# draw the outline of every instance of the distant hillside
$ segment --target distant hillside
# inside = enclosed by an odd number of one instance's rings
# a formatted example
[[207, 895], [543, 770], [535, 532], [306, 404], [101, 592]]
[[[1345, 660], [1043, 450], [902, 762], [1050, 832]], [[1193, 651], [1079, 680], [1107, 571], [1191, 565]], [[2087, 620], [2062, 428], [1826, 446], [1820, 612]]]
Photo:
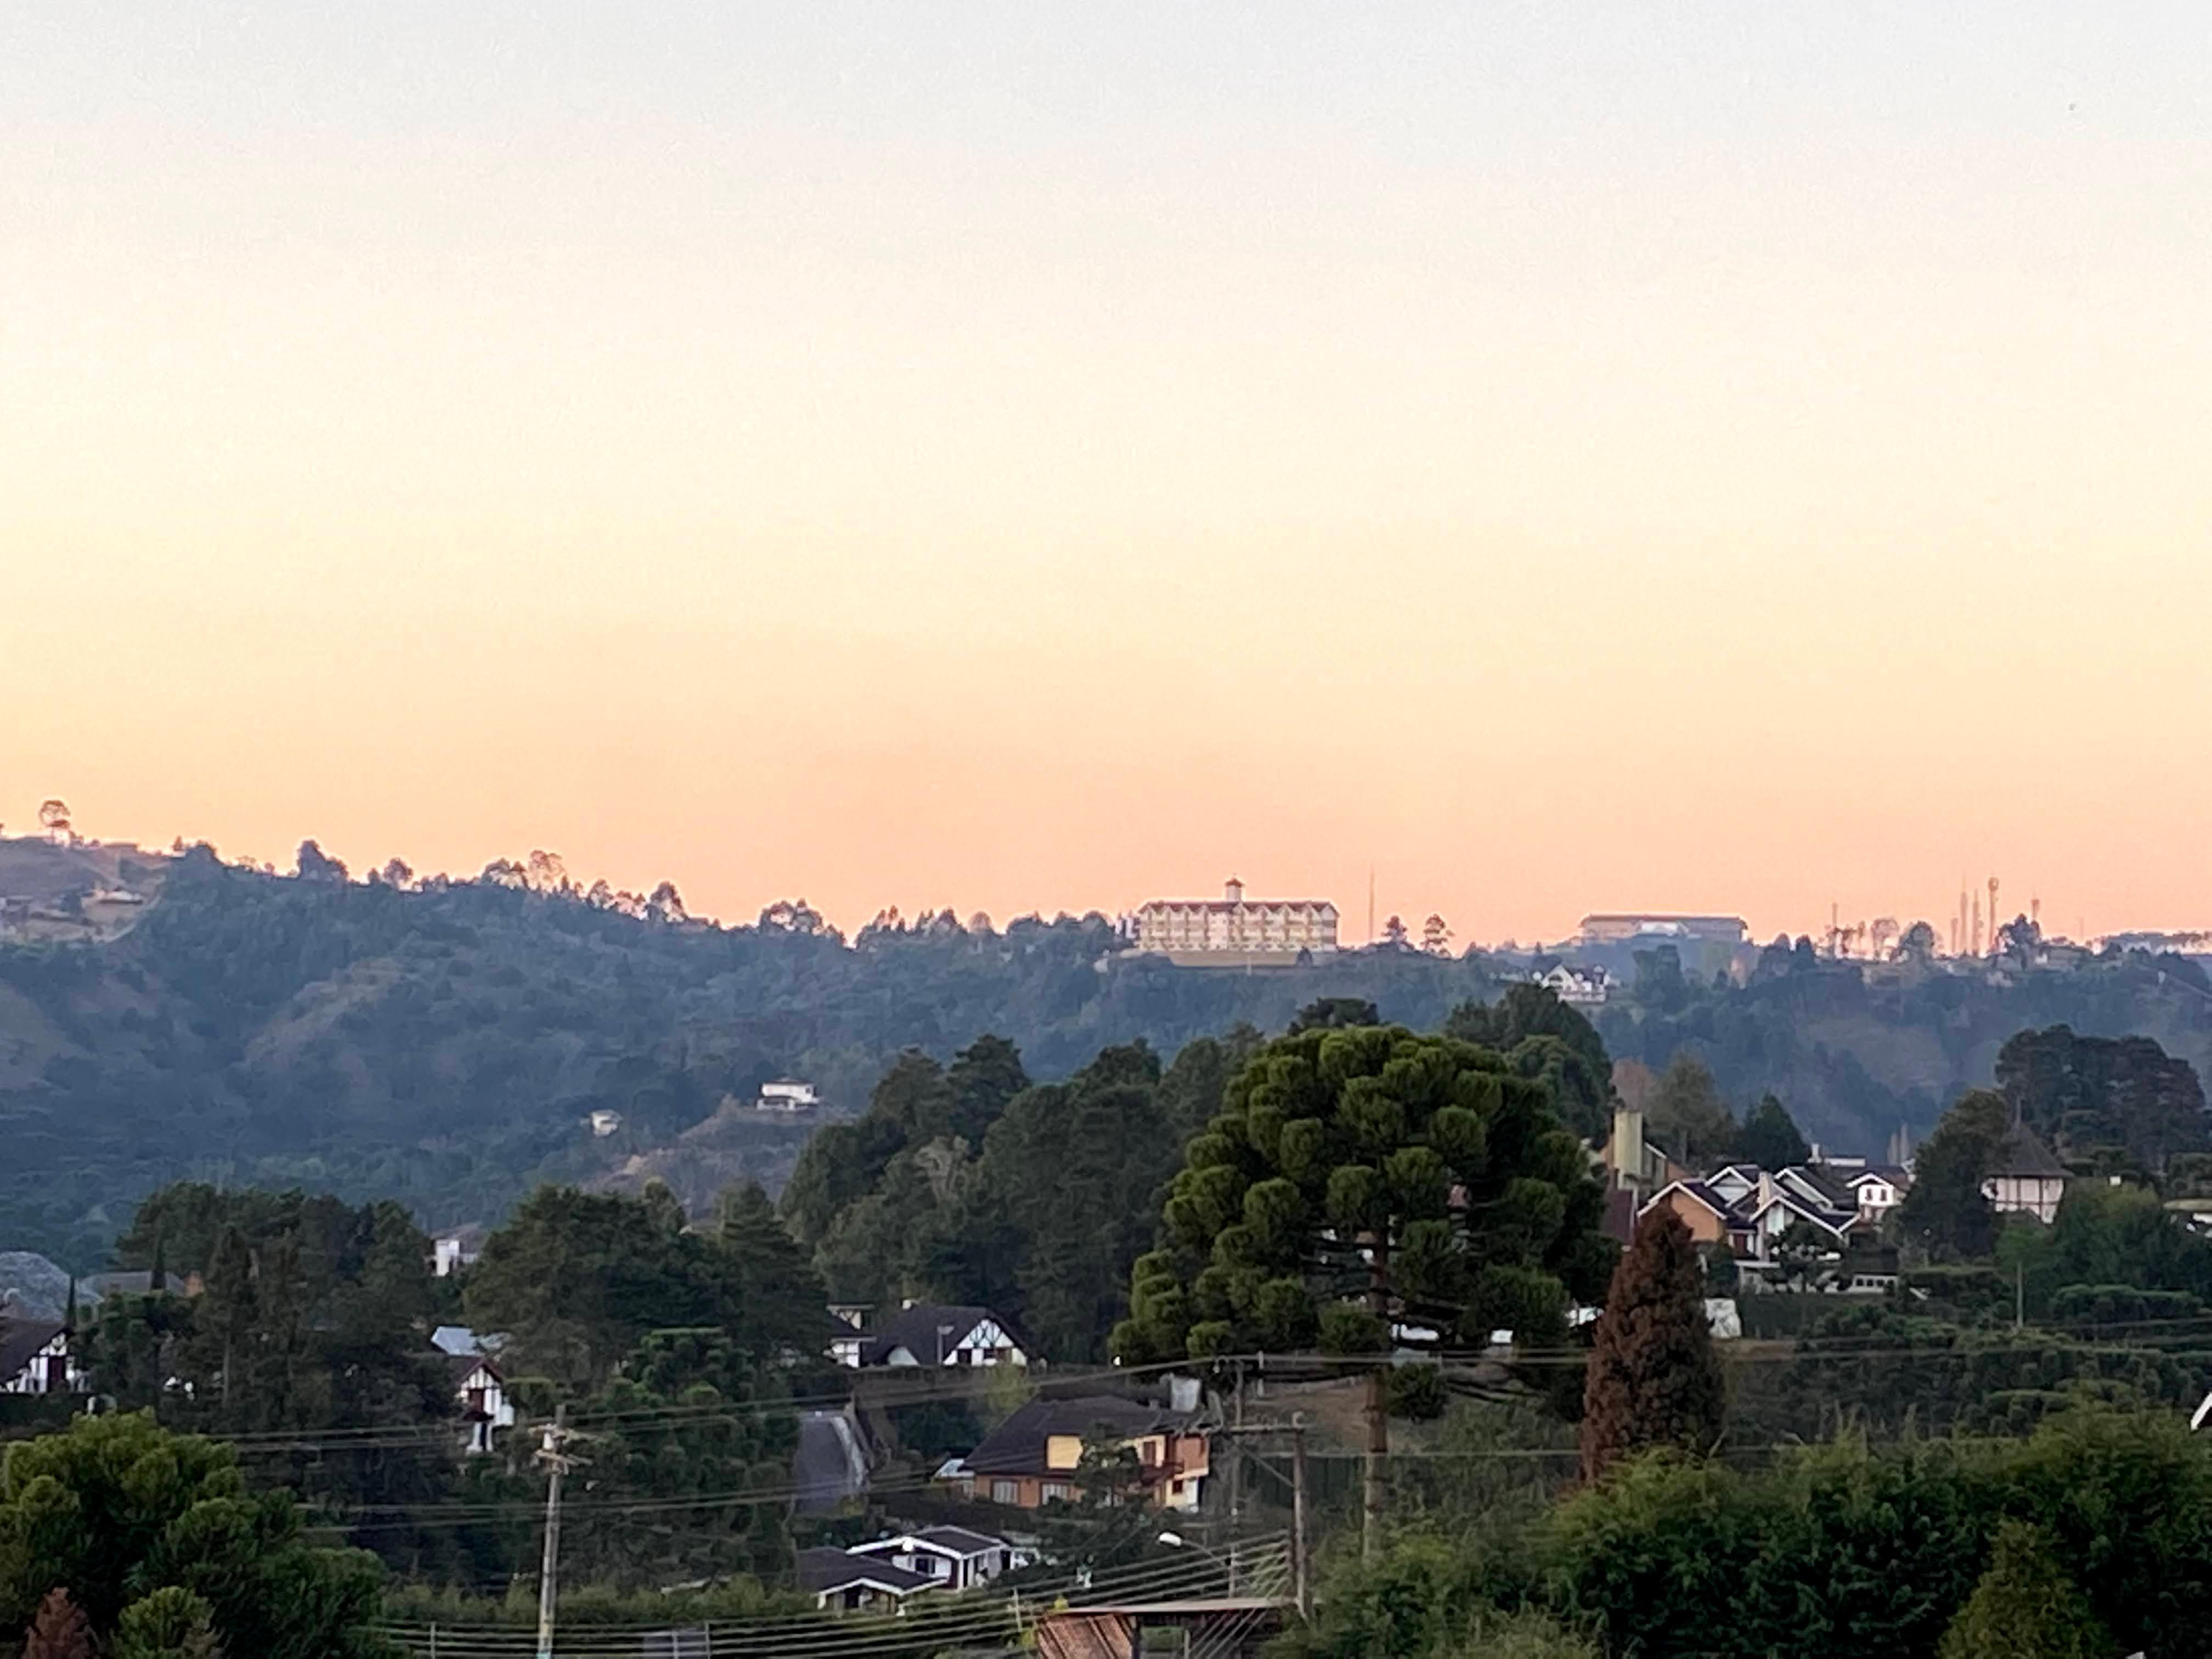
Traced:
[[[1318, 996], [1368, 998], [1389, 1018], [1432, 1030], [1455, 1004], [1496, 995], [1505, 965], [1393, 949], [1351, 952], [1316, 967], [1252, 972], [1188, 969], [1122, 953], [1112, 927], [1097, 915], [971, 933], [945, 915], [841, 939], [802, 906], [777, 906], [753, 926], [722, 929], [685, 920], [672, 890], [652, 901], [569, 887], [551, 866], [499, 865], [475, 881], [349, 880], [333, 866], [289, 878], [228, 866], [202, 848], [132, 874], [157, 899], [106, 943], [0, 943], [0, 1249], [34, 1249], [78, 1267], [94, 1266], [139, 1194], [178, 1176], [401, 1197], [431, 1226], [495, 1219], [520, 1191], [547, 1177], [629, 1186], [663, 1177], [695, 1201], [740, 1175], [780, 1187], [811, 1125], [750, 1110], [761, 1083], [789, 1073], [816, 1083], [831, 1115], [857, 1113], [888, 1060], [909, 1045], [944, 1058], [986, 1031], [1012, 1038], [1034, 1079], [1067, 1077], [1106, 1046], [1142, 1039], [1164, 1054], [1243, 1023], [1273, 1030]], [[1960, 1087], [1988, 1081], [1996, 1047], [2020, 1028], [2066, 1022], [2098, 1035], [2146, 1032], [2203, 1069], [2212, 1056], [2212, 996], [2193, 964], [2136, 954], [2070, 971], [1990, 977], [1915, 970], [1869, 984], [1855, 966], [1785, 959], [1732, 988], [1656, 971], [1600, 1012], [1599, 1024], [1615, 1055], [1662, 1065], [1680, 1047], [1698, 1048], [1739, 1108], [1770, 1087], [1784, 1096], [1808, 1134], [1841, 1148], [1878, 1152], [1900, 1121], [1923, 1131]], [[586, 1126], [593, 1111], [618, 1113], [621, 1127], [602, 1139]]]
[[[144, 1191], [178, 1176], [402, 1197], [431, 1225], [494, 1220], [521, 1190], [547, 1177], [630, 1185], [659, 1176], [695, 1199], [742, 1175], [779, 1187], [811, 1126], [750, 1109], [761, 1083], [789, 1073], [816, 1083], [831, 1115], [858, 1111], [887, 1060], [909, 1044], [944, 1054], [990, 1030], [1018, 1042], [1036, 1076], [1065, 1075], [1107, 1043], [1142, 1036], [1165, 1048], [1243, 1020], [1277, 1027], [1313, 994], [1382, 993], [1407, 1018], [1431, 1024], [1488, 981], [1481, 965], [1408, 955], [1283, 974], [1191, 974], [1158, 962], [1115, 965], [1114, 929], [1098, 916], [970, 933], [944, 916], [843, 941], [802, 907], [781, 906], [756, 926], [722, 929], [685, 920], [672, 892], [660, 902], [542, 884], [543, 870], [500, 865], [475, 881], [349, 881], [333, 868], [289, 878], [226, 865], [198, 849], [161, 864], [161, 896], [126, 935], [97, 945], [0, 943], [0, 1137], [11, 1180], [0, 1184], [0, 1248], [21, 1246], [89, 1266]], [[586, 1126], [594, 1110], [619, 1113], [621, 1128], [602, 1139]]]

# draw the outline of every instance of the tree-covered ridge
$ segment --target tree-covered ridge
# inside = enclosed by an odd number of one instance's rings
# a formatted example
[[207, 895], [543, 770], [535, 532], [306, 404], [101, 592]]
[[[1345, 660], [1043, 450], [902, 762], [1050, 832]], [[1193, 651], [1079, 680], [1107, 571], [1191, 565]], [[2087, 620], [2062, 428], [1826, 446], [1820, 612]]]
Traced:
[[[1990, 1083], [2003, 1042], [2027, 1026], [2112, 1038], [2142, 1033], [2200, 1069], [2212, 1044], [2212, 994], [2191, 963], [2121, 952], [2066, 972], [2002, 966], [1969, 975], [1914, 959], [1879, 969], [1771, 950], [1744, 986], [1690, 977], [1663, 948], [1591, 1020], [1521, 986], [1529, 963], [1384, 945], [1304, 968], [1222, 973], [1133, 955], [1103, 916], [975, 925], [936, 910], [911, 923], [889, 915], [848, 941], [800, 902], [775, 905], [746, 927], [713, 927], [686, 917], [672, 890], [644, 898], [577, 886], [548, 858], [496, 865], [475, 880], [418, 879], [399, 866], [358, 882], [307, 848], [296, 878], [225, 864], [198, 848], [163, 863], [158, 899], [125, 935], [103, 945], [0, 945], [0, 1129], [21, 1178], [0, 1193], [0, 1242], [94, 1267], [135, 1198], [179, 1176], [397, 1199], [429, 1226], [493, 1221], [538, 1181], [619, 1182], [632, 1163], [677, 1182], [695, 1207], [734, 1178], [781, 1188], [810, 1128], [750, 1110], [760, 1083], [788, 1073], [814, 1081], [838, 1113], [856, 1113], [885, 1066], [908, 1048], [943, 1061], [987, 1030], [1017, 1046], [1031, 1079], [1067, 1079], [1102, 1050], [1141, 1042], [1162, 1057], [1238, 1029], [1283, 1031], [1303, 1006], [1333, 999], [1373, 1006], [1381, 1018], [1430, 1030], [1468, 1003], [1495, 1012], [1453, 1033], [1498, 1050], [1522, 1075], [1542, 1078], [1570, 1127], [1595, 1134], [1611, 1100], [1593, 1045], [1659, 1072], [1680, 1051], [1699, 1055], [1738, 1111], [1773, 1091], [1809, 1140], [1878, 1154], [1900, 1124], [1923, 1133], [1961, 1089]], [[580, 1126], [596, 1110], [620, 1114], [620, 1131], [602, 1142]]]
[[1638, 954], [1635, 981], [1595, 1012], [1595, 1022], [1614, 1060], [1662, 1072], [1679, 1053], [1695, 1054], [1710, 1069], [1723, 1097], [1741, 1110], [1770, 1091], [1785, 1102], [1804, 1136], [1829, 1148], [1879, 1157], [1900, 1126], [1920, 1139], [1958, 1094], [1996, 1079], [2000, 1051], [2024, 1030], [2065, 1026], [2083, 1036], [2149, 1038], [2203, 1077], [2212, 1068], [2212, 983], [2194, 960], [2118, 949], [2061, 967], [2005, 957], [1972, 965], [1943, 964], [1906, 954], [1887, 965], [1825, 959], [1802, 939], [1794, 950], [1769, 946], [1744, 984], [1687, 975], [1671, 945]]

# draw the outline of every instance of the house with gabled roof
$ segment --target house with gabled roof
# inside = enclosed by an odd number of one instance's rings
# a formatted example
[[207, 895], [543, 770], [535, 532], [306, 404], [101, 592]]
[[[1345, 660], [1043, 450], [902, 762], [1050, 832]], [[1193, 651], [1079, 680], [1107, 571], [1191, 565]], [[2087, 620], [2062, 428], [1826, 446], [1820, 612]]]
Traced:
[[817, 1608], [836, 1613], [903, 1613], [912, 1596], [944, 1588], [939, 1579], [873, 1558], [825, 1547], [799, 1551], [796, 1563], [799, 1589], [814, 1595]]
[[1110, 1395], [1070, 1400], [1033, 1399], [1013, 1413], [971, 1452], [941, 1466], [937, 1478], [955, 1486], [965, 1498], [1033, 1510], [1054, 1501], [1072, 1502], [1079, 1495], [1085, 1448], [1106, 1443], [1128, 1454], [1132, 1466], [1124, 1496], [1142, 1498], [1162, 1508], [1195, 1510], [1210, 1469], [1210, 1439], [1198, 1415]]
[[2046, 1224], [2054, 1222], [2069, 1181], [2068, 1172], [2050, 1148], [2015, 1115], [2008, 1134], [1991, 1160], [1983, 1184], [1983, 1191], [1998, 1213], [2028, 1213]]
[[83, 1394], [89, 1391], [89, 1382], [70, 1357], [71, 1331], [66, 1322], [0, 1314], [0, 1395], [51, 1396]]
[[[1011, 1365], [1026, 1368], [1030, 1360], [1029, 1346], [1002, 1317], [986, 1307], [911, 1303], [886, 1319], [873, 1333], [854, 1328], [842, 1331], [831, 1340], [830, 1357], [854, 1368], [907, 1369]], [[842, 1325], [853, 1326], [855, 1316], [848, 1305], [835, 1311]]]
[[895, 1567], [934, 1579], [949, 1590], [963, 1590], [993, 1581], [1011, 1568], [1014, 1549], [1006, 1540], [955, 1526], [936, 1526], [850, 1547], [846, 1553], [884, 1561]]

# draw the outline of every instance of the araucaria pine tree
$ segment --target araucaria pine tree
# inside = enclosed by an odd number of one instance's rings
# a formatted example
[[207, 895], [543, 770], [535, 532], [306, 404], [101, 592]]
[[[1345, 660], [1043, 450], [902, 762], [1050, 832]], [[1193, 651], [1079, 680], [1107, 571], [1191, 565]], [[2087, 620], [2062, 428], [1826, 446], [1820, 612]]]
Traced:
[[1725, 1386], [1705, 1318], [1703, 1269], [1688, 1229], [1670, 1211], [1657, 1209], [1645, 1214], [1613, 1275], [1587, 1366], [1581, 1443], [1583, 1479], [1595, 1481], [1618, 1459], [1648, 1447], [1671, 1444], [1702, 1453], [1719, 1438], [1724, 1414]]

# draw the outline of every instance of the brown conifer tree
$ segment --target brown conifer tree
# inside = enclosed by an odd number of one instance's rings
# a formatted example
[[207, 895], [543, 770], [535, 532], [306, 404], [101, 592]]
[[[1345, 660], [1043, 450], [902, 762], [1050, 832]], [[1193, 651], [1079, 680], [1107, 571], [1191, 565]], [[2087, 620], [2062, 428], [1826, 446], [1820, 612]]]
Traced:
[[23, 1652], [23, 1659], [94, 1659], [94, 1649], [89, 1622], [65, 1589], [56, 1587], [45, 1596], [31, 1627]]
[[1672, 1212], [1661, 1208], [1645, 1214], [1614, 1272], [1587, 1366], [1581, 1442], [1583, 1479], [1595, 1481], [1618, 1459], [1649, 1446], [1670, 1444], [1702, 1453], [1720, 1437], [1726, 1389], [1705, 1315], [1703, 1271], [1689, 1231]]

